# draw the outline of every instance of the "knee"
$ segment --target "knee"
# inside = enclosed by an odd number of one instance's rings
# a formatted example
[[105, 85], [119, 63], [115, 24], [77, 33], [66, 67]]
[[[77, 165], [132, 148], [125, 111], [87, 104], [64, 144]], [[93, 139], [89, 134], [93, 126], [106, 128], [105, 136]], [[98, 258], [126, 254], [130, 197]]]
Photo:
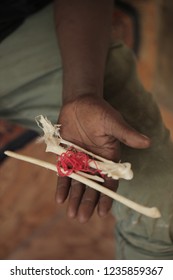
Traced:
[[172, 169], [163, 169], [161, 173], [160, 171], [154, 173], [154, 169], [152, 169], [150, 173], [148, 172], [143, 175], [139, 174], [142, 170], [136, 175], [134, 180], [120, 184], [118, 191], [118, 193], [138, 203], [148, 207], [157, 207], [161, 213], [161, 218], [153, 219], [145, 216], [126, 207], [119, 203], [115, 203], [113, 210], [116, 217], [117, 251], [117, 258], [132, 259], [173, 259], [173, 186]]

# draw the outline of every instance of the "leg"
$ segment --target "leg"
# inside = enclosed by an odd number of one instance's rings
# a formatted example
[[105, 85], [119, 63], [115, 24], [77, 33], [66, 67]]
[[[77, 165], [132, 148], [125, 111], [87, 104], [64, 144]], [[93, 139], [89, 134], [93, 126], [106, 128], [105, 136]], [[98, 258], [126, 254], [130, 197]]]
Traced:
[[58, 48], [54, 27], [52, 5], [49, 6], [28, 18], [25, 23], [12, 34], [4, 40], [0, 46], [0, 54], [1, 58], [0, 71], [0, 118], [6, 119], [23, 125], [29, 128], [40, 131], [35, 122], [35, 116], [41, 114], [46, 115], [54, 124], [57, 121], [59, 109], [61, 105], [62, 73], [62, 69], [60, 55]]
[[135, 61], [131, 52], [125, 47], [119, 45], [112, 49], [109, 55], [105, 79], [105, 98], [115, 107], [120, 110], [126, 120], [135, 128], [152, 138], [152, 147], [146, 150], [134, 150], [122, 145], [122, 161], [128, 161], [132, 163], [132, 168], [134, 172], [134, 178], [130, 181], [121, 181], [117, 192], [137, 202], [150, 207], [154, 206], [158, 207], [162, 215], [161, 219], [152, 219], [144, 216], [124, 206], [118, 202], [114, 204], [113, 213], [115, 214], [117, 223], [116, 226], [117, 242], [116, 241], [117, 254], [116, 259], [173, 259], [173, 163], [173, 146], [169, 137], [169, 133], [163, 124], [159, 110], [151, 95], [144, 90], [137, 78], [135, 66]]

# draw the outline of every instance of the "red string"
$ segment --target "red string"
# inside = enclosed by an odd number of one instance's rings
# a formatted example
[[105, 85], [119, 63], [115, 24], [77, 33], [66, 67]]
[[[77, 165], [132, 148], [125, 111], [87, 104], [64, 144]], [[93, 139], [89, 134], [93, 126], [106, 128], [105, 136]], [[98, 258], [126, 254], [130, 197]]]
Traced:
[[[97, 165], [93, 159], [89, 158], [90, 157], [86, 154], [82, 152], [78, 151], [72, 147], [70, 147], [67, 151], [58, 156], [57, 163], [57, 167], [58, 175], [61, 176], [68, 176], [74, 172], [80, 171], [87, 172], [93, 174], [99, 173], [102, 177], [101, 170], [100, 171], [97, 167]], [[91, 168], [89, 165], [90, 162], [94, 162], [95, 166], [95, 169]]]

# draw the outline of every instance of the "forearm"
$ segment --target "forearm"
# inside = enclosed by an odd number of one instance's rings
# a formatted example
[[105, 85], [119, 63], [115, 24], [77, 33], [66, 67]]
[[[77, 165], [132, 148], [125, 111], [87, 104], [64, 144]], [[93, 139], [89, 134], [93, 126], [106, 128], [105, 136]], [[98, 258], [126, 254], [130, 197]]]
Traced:
[[57, 0], [55, 3], [55, 14], [57, 35], [61, 52], [63, 65], [63, 98], [65, 102], [75, 98], [80, 95], [91, 93], [97, 95], [103, 95], [103, 84], [105, 64], [107, 53], [110, 41], [112, 12], [113, 8], [113, 0]]

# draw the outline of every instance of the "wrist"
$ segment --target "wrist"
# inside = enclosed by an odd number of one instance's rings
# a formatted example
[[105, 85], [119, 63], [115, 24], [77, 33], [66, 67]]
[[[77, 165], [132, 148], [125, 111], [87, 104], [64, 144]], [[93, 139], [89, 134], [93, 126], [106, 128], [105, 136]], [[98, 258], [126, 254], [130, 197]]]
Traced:
[[103, 97], [103, 83], [98, 83], [88, 82], [82, 83], [84, 82], [79, 83], [79, 81], [77, 84], [71, 83], [64, 84], [63, 89], [63, 102], [64, 104], [68, 102], [72, 101], [76, 99], [84, 96]]

